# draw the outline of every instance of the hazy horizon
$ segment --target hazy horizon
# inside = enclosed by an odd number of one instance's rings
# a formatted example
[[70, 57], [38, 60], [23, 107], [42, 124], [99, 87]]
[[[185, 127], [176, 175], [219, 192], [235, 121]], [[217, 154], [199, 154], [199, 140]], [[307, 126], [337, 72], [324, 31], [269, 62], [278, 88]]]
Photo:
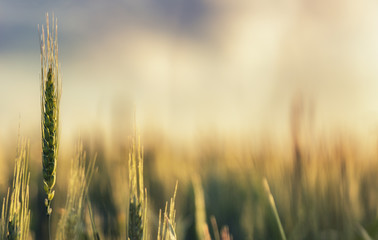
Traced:
[[190, 136], [206, 128], [227, 132], [252, 132], [264, 129], [287, 133], [291, 105], [296, 95], [301, 95], [305, 105], [313, 115], [316, 129], [336, 127], [354, 130], [376, 135], [378, 119], [378, 69], [375, 65], [378, 59], [378, 4], [371, 1], [318, 1], [313, 3], [294, 0], [271, 3], [264, 1], [240, 1], [163, 0], [155, 1], [147, 0], [136, 3], [132, 1], [39, 1], [31, 3], [27, 1], [1, 1], [0, 3], [0, 123], [3, 128], [1, 135], [8, 134], [6, 129], [17, 129], [20, 122], [24, 129], [35, 129], [40, 127], [40, 70], [38, 25], [45, 24], [45, 12], [53, 13], [58, 20], [58, 36], [63, 90], [61, 106], [61, 127], [66, 135], [95, 125], [110, 129], [113, 121], [126, 122], [135, 109], [140, 128], [157, 127], [168, 134]]

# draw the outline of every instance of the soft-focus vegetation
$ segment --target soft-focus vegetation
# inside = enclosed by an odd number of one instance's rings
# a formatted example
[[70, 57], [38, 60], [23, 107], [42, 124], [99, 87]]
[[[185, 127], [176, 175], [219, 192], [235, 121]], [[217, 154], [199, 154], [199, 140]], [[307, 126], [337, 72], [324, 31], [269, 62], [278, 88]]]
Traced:
[[[378, 176], [376, 172], [378, 168], [377, 152], [363, 153], [358, 151], [360, 145], [356, 139], [345, 137], [333, 137], [315, 138], [295, 148], [295, 144], [288, 142], [286, 148], [281, 148], [273, 141], [261, 140], [264, 144], [233, 138], [217, 138], [199, 137], [198, 141], [183, 146], [156, 132], [142, 135], [142, 144], [144, 141], [143, 168], [144, 189], [137, 186], [138, 196], [131, 199], [144, 199], [148, 210], [145, 216], [141, 205], [137, 203], [133, 216], [141, 220], [139, 229], [148, 228], [148, 238], [153, 239], [157, 236], [169, 235], [171, 225], [178, 239], [207, 239], [209, 235], [216, 240], [221, 234], [214, 234], [227, 226], [233, 239], [282, 239], [277, 214], [287, 239], [377, 239], [378, 229]], [[68, 210], [67, 205], [77, 206], [81, 209], [78, 220], [67, 222], [80, 224], [70, 230], [79, 229], [84, 225], [88, 236], [92, 240], [92, 226], [87, 201], [79, 198], [87, 196], [90, 201], [93, 221], [101, 239], [124, 239], [128, 225], [129, 167], [129, 154], [137, 160], [141, 156], [138, 149], [138, 139], [130, 140], [131, 148], [126, 148], [128, 144], [120, 141], [111, 148], [107, 148], [100, 133], [82, 133], [83, 149], [87, 152], [88, 158], [81, 156], [83, 163], [72, 164], [73, 168], [79, 164], [80, 168], [93, 166], [87, 161], [97, 154], [95, 170], [85, 195], [85, 186], [78, 185], [78, 205], [70, 200], [76, 193], [71, 190], [70, 158], [75, 155], [71, 149], [67, 149], [67, 158], [62, 156], [57, 171], [56, 202], [52, 205], [56, 210], [52, 217], [52, 229], [53, 234], [60, 218], [65, 218], [79, 209]], [[30, 157], [31, 167], [31, 224], [30, 235], [37, 239], [47, 239], [43, 198], [42, 179], [39, 152], [35, 151]], [[167, 206], [165, 202], [172, 196], [176, 181], [178, 181], [176, 196]], [[140, 165], [134, 163], [130, 166], [134, 173], [140, 174]], [[79, 170], [74, 176], [84, 179], [84, 170]], [[264, 186], [264, 177], [269, 184], [270, 194]], [[300, 151], [300, 160], [296, 159], [295, 151]], [[214, 219], [220, 229], [214, 231]], [[271, 198], [274, 198], [275, 210], [272, 209]], [[2, 196], [6, 196], [6, 189], [3, 189]], [[148, 226], [142, 227], [145, 219]], [[169, 210], [171, 205], [176, 210]]]

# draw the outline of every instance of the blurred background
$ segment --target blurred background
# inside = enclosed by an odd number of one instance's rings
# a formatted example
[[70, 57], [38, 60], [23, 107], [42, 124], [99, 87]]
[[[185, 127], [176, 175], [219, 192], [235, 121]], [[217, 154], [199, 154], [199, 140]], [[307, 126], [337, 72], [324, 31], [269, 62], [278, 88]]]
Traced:
[[[81, 136], [89, 156], [99, 153], [99, 177], [122, 165], [127, 174], [128, 136], [133, 132], [134, 114], [145, 148], [147, 183], [155, 216], [172, 194], [175, 180], [179, 178], [178, 213], [181, 238], [193, 239], [194, 216], [191, 212], [191, 175], [195, 172], [202, 177], [206, 201], [211, 202], [233, 191], [238, 200], [225, 199], [207, 209], [207, 213], [216, 217], [220, 225], [228, 225], [235, 239], [273, 239], [278, 234], [271, 216], [261, 206], [261, 180], [265, 175], [272, 184], [272, 189], [287, 232], [293, 239], [355, 239], [355, 222], [368, 229], [377, 217], [378, 181], [372, 167], [377, 166], [378, 116], [378, 2], [371, 0], [275, 0], [142, 0], [138, 1], [124, 0], [60, 0], [52, 1], [0, 0], [0, 162], [11, 165], [15, 155], [18, 135], [30, 138], [32, 179], [41, 170], [40, 109], [40, 55], [38, 25], [45, 24], [47, 11], [58, 19], [58, 37], [63, 91], [61, 101], [61, 169], [69, 168], [76, 140]], [[103, 235], [116, 238], [121, 230], [107, 226], [106, 222], [113, 226], [121, 225], [122, 193], [114, 193], [94, 197], [96, 212], [104, 222]], [[5, 193], [12, 168], [1, 167], [0, 172], [0, 190]], [[58, 168], [58, 189], [66, 191], [65, 186], [59, 184], [59, 178], [64, 182], [65, 171]], [[313, 208], [317, 211], [292, 211], [293, 203], [302, 202], [301, 209]], [[37, 198], [38, 180], [31, 182], [32, 197]], [[101, 201], [114, 204], [114, 210], [101, 210]], [[119, 189], [109, 177], [103, 189]], [[308, 229], [302, 226], [309, 218], [314, 228]], [[54, 204], [65, 206], [63, 197]], [[322, 196], [317, 195], [318, 187], [324, 190]], [[33, 226], [36, 236], [41, 233]], [[323, 167], [333, 173], [326, 174]], [[332, 195], [336, 190], [339, 199]], [[339, 190], [341, 182], [346, 186]]]
[[[269, 128], [281, 132], [287, 125], [288, 109], [294, 95], [301, 94], [312, 103], [322, 127], [328, 125], [358, 128], [368, 131], [375, 130], [378, 116], [376, 91], [378, 87], [376, 63], [378, 59], [378, 4], [374, 1], [319, 1], [285, 0], [280, 1], [240, 0], [233, 1], [217, 0], [145, 0], [136, 2], [127, 0], [96, 1], [11, 1], [1, 0], [0, 11], [0, 124], [7, 129], [16, 129], [20, 120], [24, 130], [36, 127], [39, 123], [40, 86], [38, 25], [45, 24], [45, 12], [54, 13], [58, 20], [60, 60], [64, 93], [61, 106], [63, 140], [79, 129], [97, 123], [109, 128], [113, 115], [120, 115], [129, 108], [136, 109], [138, 122], [144, 130], [146, 125], [155, 125], [172, 135], [190, 137], [201, 129], [215, 128], [223, 131], [242, 132]], [[3, 129], [1, 136], [8, 133]]]

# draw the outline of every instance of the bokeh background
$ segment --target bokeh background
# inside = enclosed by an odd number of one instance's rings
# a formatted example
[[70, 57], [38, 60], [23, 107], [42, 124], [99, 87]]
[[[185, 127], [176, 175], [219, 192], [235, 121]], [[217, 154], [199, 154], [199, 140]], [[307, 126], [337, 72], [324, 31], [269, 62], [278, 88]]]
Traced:
[[7, 129], [17, 126], [20, 118], [24, 129], [35, 128], [39, 121], [39, 64], [39, 46], [38, 25], [44, 24], [46, 11], [58, 18], [60, 59], [63, 79], [62, 116], [63, 138], [80, 128], [86, 127], [94, 122], [109, 126], [111, 122], [110, 116], [118, 113], [125, 104], [136, 109], [139, 125], [154, 124], [174, 135], [191, 135], [200, 129], [214, 128], [232, 131], [254, 130], [264, 128], [275, 128], [280, 131], [287, 126], [287, 113], [293, 96], [299, 93], [312, 102], [322, 125], [333, 124], [374, 129], [377, 121], [377, 84], [378, 34], [378, 7], [376, 1], [302, 1], [298, 0], [266, 1], [163, 0], [123, 1], [10, 1], [2, 0], [0, 8], [0, 97], [1, 125]]
[[[378, 2], [370, 0], [280, 0], [276, 1], [258, 0], [108, 0], [58, 0], [52, 1], [0, 0], [0, 160], [3, 166], [11, 165], [15, 154], [18, 134], [31, 140], [32, 170], [40, 171], [40, 57], [38, 25], [45, 24], [46, 11], [58, 19], [59, 56], [62, 78], [61, 119], [61, 150], [62, 166], [68, 167], [75, 143], [80, 136], [90, 154], [99, 153], [99, 176], [104, 176], [104, 171], [127, 165], [128, 137], [133, 131], [134, 114], [146, 150], [147, 182], [151, 190], [153, 209], [161, 208], [163, 203], [173, 193], [175, 178], [182, 182], [181, 202], [181, 235], [191, 240], [190, 230], [193, 225], [189, 205], [192, 170], [202, 176], [209, 203], [234, 189], [235, 196], [240, 196], [237, 208], [229, 198], [207, 212], [220, 220], [220, 225], [229, 225], [235, 239], [260, 239], [272, 237], [268, 217], [261, 220], [265, 212], [258, 212], [260, 191], [261, 179], [266, 176], [278, 186], [287, 183], [289, 193], [277, 189], [285, 216], [289, 219], [284, 225], [296, 240], [312, 236], [345, 239], [352, 234], [344, 232], [346, 223], [338, 225], [349, 205], [336, 201], [335, 206], [340, 206], [324, 229], [333, 229], [330, 234], [321, 232], [321, 226], [300, 234], [294, 223], [304, 221], [290, 210], [290, 203], [296, 195], [291, 179], [288, 162], [297, 160], [295, 153], [300, 149], [302, 158], [330, 160], [308, 168], [314, 182], [323, 186], [337, 186], [343, 177], [353, 182], [346, 188], [355, 209], [348, 222], [360, 221], [364, 227], [374, 221], [377, 208], [373, 203], [377, 196], [377, 181], [372, 172], [356, 173], [351, 169], [369, 169], [376, 164], [378, 127]], [[335, 179], [319, 183], [320, 166], [332, 162], [335, 172], [339, 167], [339, 160], [350, 162], [349, 175], [333, 175]], [[122, 219], [115, 208], [108, 213], [98, 211], [104, 222], [118, 226], [114, 219]], [[11, 167], [1, 167], [0, 184], [3, 193], [9, 184], [8, 177]], [[114, 193], [113, 200], [98, 196], [99, 201], [113, 201], [114, 206], [120, 206], [123, 198]], [[118, 236], [120, 229], [104, 226], [104, 236]], [[330, 208], [307, 201], [305, 207], [317, 205], [319, 211]], [[367, 204], [359, 202], [360, 190], [365, 192]], [[322, 222], [327, 215], [320, 217], [312, 214], [312, 222]], [[65, 170], [58, 170], [58, 179], [64, 182]], [[237, 173], [243, 170], [249, 180], [239, 179]], [[37, 180], [31, 187], [36, 198], [38, 185]], [[336, 198], [325, 194], [323, 201]], [[115, 190], [114, 180], [107, 183]], [[362, 190], [362, 181], [366, 181], [367, 187]], [[249, 173], [256, 173], [251, 182]], [[307, 191], [315, 194], [316, 187]], [[339, 199], [347, 199], [342, 193]]]

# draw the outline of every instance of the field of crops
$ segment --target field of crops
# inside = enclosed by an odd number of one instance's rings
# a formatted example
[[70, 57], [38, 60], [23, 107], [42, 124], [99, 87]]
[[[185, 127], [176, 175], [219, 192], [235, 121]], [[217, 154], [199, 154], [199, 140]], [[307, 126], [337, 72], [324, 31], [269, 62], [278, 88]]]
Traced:
[[159, 129], [140, 129], [136, 120], [138, 109], [128, 112], [126, 118], [114, 122], [112, 133], [100, 127], [78, 133], [75, 140], [60, 144], [60, 99], [67, 93], [61, 85], [62, 77], [58, 55], [56, 20], [47, 17], [47, 23], [40, 27], [41, 45], [41, 120], [40, 131], [30, 136], [24, 136], [21, 125], [18, 132], [1, 143], [0, 195], [3, 199], [0, 220], [0, 239], [128, 239], [132, 240], [153, 239], [169, 240], [184, 239], [213, 240], [244, 239], [322, 239], [365, 240], [378, 239], [378, 156], [377, 145], [366, 145], [359, 135], [347, 130], [342, 130], [325, 133], [314, 132], [303, 96], [295, 96], [288, 111], [288, 137], [284, 138], [270, 133], [226, 133], [209, 128], [187, 141], [178, 140]]

